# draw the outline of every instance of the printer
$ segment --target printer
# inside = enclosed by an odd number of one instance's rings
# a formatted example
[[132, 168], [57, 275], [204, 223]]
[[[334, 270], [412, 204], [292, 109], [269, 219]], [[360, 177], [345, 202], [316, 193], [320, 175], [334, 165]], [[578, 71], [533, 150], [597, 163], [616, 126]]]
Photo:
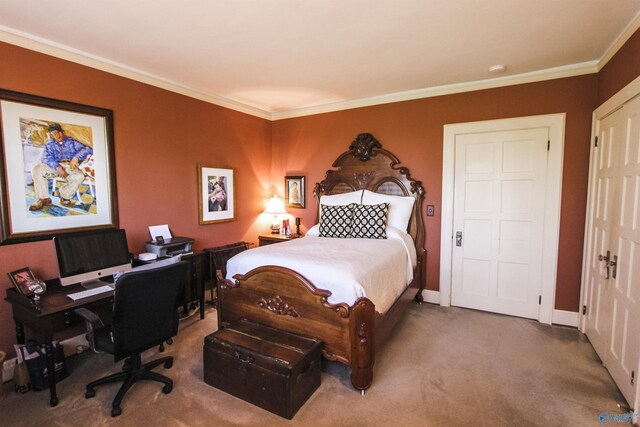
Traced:
[[156, 254], [158, 258], [170, 256], [173, 256], [190, 253], [192, 252], [192, 246], [194, 239], [176, 236], [171, 238], [146, 242], [144, 251]]

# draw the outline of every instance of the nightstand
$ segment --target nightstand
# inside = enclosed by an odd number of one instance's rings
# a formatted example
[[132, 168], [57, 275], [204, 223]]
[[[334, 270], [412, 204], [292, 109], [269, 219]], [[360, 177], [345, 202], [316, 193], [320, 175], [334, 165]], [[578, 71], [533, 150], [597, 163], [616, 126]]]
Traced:
[[268, 234], [264, 235], [259, 235], [259, 246], [263, 246], [276, 243], [287, 241], [301, 237], [296, 235], [288, 236], [283, 235], [279, 234]]

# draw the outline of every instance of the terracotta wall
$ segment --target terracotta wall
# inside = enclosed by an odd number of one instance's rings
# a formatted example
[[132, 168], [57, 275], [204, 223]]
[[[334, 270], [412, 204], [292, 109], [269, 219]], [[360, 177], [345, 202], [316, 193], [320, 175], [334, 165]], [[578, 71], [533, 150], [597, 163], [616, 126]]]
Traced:
[[[269, 221], [261, 222], [260, 212], [264, 209], [268, 195], [272, 193], [270, 176], [271, 168], [271, 122], [82, 66], [6, 44], [0, 43], [0, 88], [110, 109], [114, 112], [114, 140], [120, 225], [127, 230], [130, 251], [140, 253], [148, 236], [148, 226], [167, 223], [176, 235], [195, 237], [195, 249], [246, 239], [253, 242]], [[210, 225], [198, 225], [196, 163], [219, 167], [233, 167], [235, 171], [237, 221]], [[57, 275], [53, 243], [48, 241], [0, 246], [0, 290], [4, 299], [4, 289], [12, 286], [5, 272], [29, 266], [38, 277], [51, 278]], [[15, 337], [10, 305], [2, 300], [0, 304], [0, 349], [11, 352]]]
[[[168, 223], [175, 234], [196, 237], [195, 249], [240, 240], [255, 241], [268, 225], [269, 219], [260, 214], [273, 191], [283, 194], [284, 174], [307, 176], [307, 209], [291, 209], [291, 213], [302, 218], [304, 230], [316, 220], [312, 189], [339, 154], [343, 152], [358, 133], [371, 132], [410, 169], [414, 177], [421, 180], [426, 190], [425, 204], [435, 204], [435, 217], [425, 217], [428, 250], [427, 289], [438, 290], [441, 206], [443, 124], [566, 112], [566, 127], [556, 309], [578, 311], [592, 110], [640, 74], [640, 33], [636, 33], [599, 74], [431, 98], [278, 121], [273, 123], [45, 55], [0, 42], [0, 88], [107, 108], [114, 111], [116, 166], [120, 223], [127, 231], [131, 251], [138, 253], [147, 237], [147, 225]], [[196, 186], [196, 166], [198, 162], [218, 167], [234, 167], [236, 172], [236, 222], [198, 226]], [[0, 290], [12, 286], [4, 273], [26, 266], [45, 279], [57, 275], [52, 241], [0, 246]], [[15, 339], [9, 304], [0, 302], [0, 349], [10, 351]]]
[[[340, 153], [347, 150], [350, 143], [358, 133], [368, 132], [374, 135], [385, 148], [396, 154], [404, 166], [409, 168], [413, 177], [422, 181], [426, 192], [425, 204], [435, 205], [435, 217], [424, 216], [427, 235], [427, 289], [439, 290], [439, 282], [443, 133], [443, 125], [455, 123], [555, 113], [566, 113], [566, 124], [560, 240], [556, 302], [555, 308], [577, 312], [579, 302], [581, 265], [587, 186], [591, 116], [596, 100], [597, 74], [583, 76], [411, 101], [278, 121], [273, 123], [274, 176], [298, 173], [308, 176], [307, 199], [309, 203], [314, 183], [323, 178], [325, 172]], [[304, 225], [312, 224], [316, 212], [311, 208], [290, 212], [303, 218]]]
[[637, 30], [602, 69], [599, 74], [598, 83], [598, 100], [597, 105], [599, 106], [640, 75], [640, 30]]

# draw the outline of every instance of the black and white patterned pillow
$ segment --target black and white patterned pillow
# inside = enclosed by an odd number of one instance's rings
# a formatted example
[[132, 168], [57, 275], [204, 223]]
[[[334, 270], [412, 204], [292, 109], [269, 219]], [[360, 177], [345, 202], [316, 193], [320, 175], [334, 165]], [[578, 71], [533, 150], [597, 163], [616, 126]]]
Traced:
[[386, 239], [387, 213], [388, 213], [389, 203], [384, 203], [373, 205], [358, 205], [354, 207], [351, 233], [351, 237], [356, 238]]
[[343, 238], [347, 238], [351, 237], [351, 233], [352, 221], [354, 209], [357, 205], [353, 203], [352, 204], [335, 206], [321, 205], [322, 216], [320, 220], [319, 235], [321, 237]]

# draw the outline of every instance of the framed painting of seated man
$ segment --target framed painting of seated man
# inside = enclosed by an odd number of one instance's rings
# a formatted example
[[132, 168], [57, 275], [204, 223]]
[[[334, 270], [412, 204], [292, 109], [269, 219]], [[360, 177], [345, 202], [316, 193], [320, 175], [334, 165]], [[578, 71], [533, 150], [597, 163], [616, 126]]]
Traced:
[[117, 227], [115, 173], [112, 136], [113, 132], [112, 111], [104, 109], [9, 91], [0, 90], [2, 161], [2, 170], [0, 174], [2, 214], [1, 218], [0, 243], [4, 244], [47, 239], [57, 234], [99, 227]]

